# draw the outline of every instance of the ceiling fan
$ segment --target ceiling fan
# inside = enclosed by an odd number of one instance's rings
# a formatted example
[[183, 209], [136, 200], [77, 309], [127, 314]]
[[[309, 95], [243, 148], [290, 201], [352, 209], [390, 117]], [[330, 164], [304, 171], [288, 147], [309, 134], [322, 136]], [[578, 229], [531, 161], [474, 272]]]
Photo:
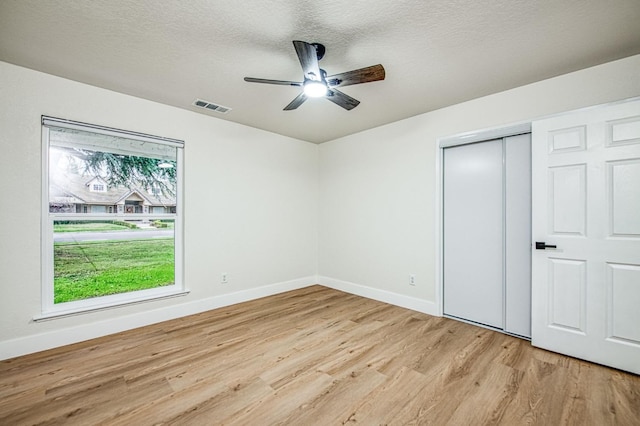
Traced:
[[309, 43], [302, 41], [292, 41], [303, 70], [304, 82], [299, 82], [245, 77], [244, 80], [248, 82], [273, 84], [280, 85], [302, 87], [303, 91], [290, 103], [283, 109], [287, 111], [296, 109], [310, 97], [324, 97], [347, 110], [354, 108], [361, 102], [336, 89], [339, 87], [382, 80], [386, 77], [384, 67], [380, 64], [329, 76], [323, 69], [319, 68], [318, 62], [325, 54], [325, 46], [319, 43]]

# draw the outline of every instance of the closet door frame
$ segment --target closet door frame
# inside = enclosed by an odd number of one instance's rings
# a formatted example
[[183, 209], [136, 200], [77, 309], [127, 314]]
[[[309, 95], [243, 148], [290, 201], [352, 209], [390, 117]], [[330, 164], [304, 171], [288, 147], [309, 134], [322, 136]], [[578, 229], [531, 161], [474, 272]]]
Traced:
[[[531, 121], [526, 121], [506, 126], [490, 128], [471, 132], [467, 132], [439, 139], [437, 147], [436, 164], [436, 200], [435, 213], [437, 225], [436, 226], [436, 247], [437, 259], [435, 271], [436, 275], [436, 302], [439, 316], [444, 316], [444, 277], [443, 273], [444, 269], [444, 217], [443, 213], [444, 203], [444, 149], [451, 147], [475, 143], [518, 135], [527, 133], [531, 133]], [[472, 323], [481, 326], [481, 324]], [[496, 329], [491, 327], [486, 327], [492, 329]]]

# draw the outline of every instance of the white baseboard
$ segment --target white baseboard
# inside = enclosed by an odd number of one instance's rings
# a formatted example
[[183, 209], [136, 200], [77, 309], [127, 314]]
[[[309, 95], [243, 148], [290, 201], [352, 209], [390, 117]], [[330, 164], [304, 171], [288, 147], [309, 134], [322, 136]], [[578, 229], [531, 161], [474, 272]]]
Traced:
[[434, 316], [440, 316], [437, 303], [413, 297], [374, 288], [367, 286], [339, 280], [323, 276], [319, 276], [317, 282], [321, 285], [352, 294], [372, 299], [397, 306], [409, 309]]
[[310, 276], [289, 281], [267, 285], [199, 300], [178, 304], [157, 309], [90, 323], [0, 342], [0, 360], [7, 359], [79, 342], [181, 317], [260, 298], [306, 287], [317, 284], [318, 276]]

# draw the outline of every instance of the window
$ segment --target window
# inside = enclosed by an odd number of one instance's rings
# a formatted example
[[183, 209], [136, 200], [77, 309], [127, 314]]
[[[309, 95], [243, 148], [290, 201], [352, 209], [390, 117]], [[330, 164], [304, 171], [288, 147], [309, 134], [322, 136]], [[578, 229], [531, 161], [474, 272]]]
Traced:
[[[42, 316], [35, 319], [53, 317], [186, 293], [182, 281], [182, 234], [181, 183], [183, 142], [43, 116], [43, 266]], [[159, 210], [152, 205], [162, 205], [167, 207]]]

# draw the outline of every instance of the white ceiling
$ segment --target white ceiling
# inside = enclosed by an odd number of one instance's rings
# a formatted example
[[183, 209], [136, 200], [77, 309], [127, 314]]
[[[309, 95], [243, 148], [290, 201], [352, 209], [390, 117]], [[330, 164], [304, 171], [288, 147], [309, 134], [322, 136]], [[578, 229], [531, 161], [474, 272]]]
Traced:
[[[329, 140], [481, 96], [640, 53], [640, 0], [367, 0], [285, 0], [281, 1], [157, 0], [54, 0], [0, 0], [0, 60], [97, 86], [194, 111], [203, 111], [191, 105], [196, 97], [233, 108], [227, 115], [204, 111], [208, 115], [316, 143]], [[328, 51], [320, 64], [330, 75], [380, 63], [386, 68], [386, 80], [343, 88], [343, 92], [361, 101], [361, 105], [349, 112], [324, 99], [311, 99], [294, 111], [281, 110], [298, 94], [299, 88], [243, 82], [243, 76], [300, 81], [303, 76], [291, 40], [323, 43]]]

